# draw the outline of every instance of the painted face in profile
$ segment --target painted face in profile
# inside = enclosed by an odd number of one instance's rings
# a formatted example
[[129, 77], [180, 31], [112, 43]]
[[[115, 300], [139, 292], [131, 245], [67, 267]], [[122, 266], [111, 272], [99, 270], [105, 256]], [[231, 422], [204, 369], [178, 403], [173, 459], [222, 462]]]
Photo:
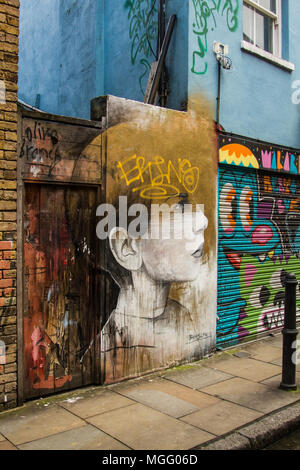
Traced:
[[140, 239], [137, 245], [147, 274], [155, 281], [166, 282], [182, 282], [195, 280], [200, 274], [202, 263], [202, 258], [204, 243], [204, 230], [207, 228], [208, 222], [201, 209], [197, 206], [196, 210], [187, 209], [181, 204], [172, 207], [172, 211], [165, 210], [158, 219], [152, 215], [147, 235], [147, 238]]

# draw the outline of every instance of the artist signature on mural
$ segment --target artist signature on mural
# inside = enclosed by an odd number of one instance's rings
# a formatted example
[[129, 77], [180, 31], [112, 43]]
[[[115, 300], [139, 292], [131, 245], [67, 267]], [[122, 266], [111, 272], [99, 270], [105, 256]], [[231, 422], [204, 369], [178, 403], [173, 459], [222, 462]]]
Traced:
[[133, 155], [124, 161], [119, 161], [117, 166], [120, 168], [127, 187], [131, 187], [133, 192], [139, 192], [140, 197], [146, 199], [164, 199], [173, 196], [178, 196], [182, 191], [180, 190], [181, 186], [187, 193], [192, 194], [195, 192], [198, 186], [200, 173], [198, 167], [192, 165], [188, 159], [184, 159], [178, 158], [176, 165], [170, 160], [166, 160], [160, 156], [155, 156], [153, 160], [146, 162], [146, 159], [142, 156]]
[[204, 340], [211, 337], [211, 335], [206, 333], [202, 334], [198, 333], [200, 334], [191, 335], [190, 333], [189, 338], [189, 344], [203, 340]]

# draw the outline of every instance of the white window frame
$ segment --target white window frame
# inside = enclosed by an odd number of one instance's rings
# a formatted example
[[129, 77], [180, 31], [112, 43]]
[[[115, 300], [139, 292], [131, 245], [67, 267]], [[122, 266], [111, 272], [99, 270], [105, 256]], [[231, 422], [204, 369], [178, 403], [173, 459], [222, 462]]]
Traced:
[[[272, 53], [268, 52], [263, 49], [256, 46], [256, 16], [254, 13], [254, 21], [253, 26], [254, 30], [254, 44], [248, 43], [249, 44], [256, 49], [260, 50], [277, 58], [281, 58], [282, 52], [282, 43], [281, 20], [281, 0], [276, 0], [276, 14], [257, 3], [257, 1], [253, 0], [243, 0], [243, 7], [245, 3], [246, 4], [251, 7], [255, 10], [262, 13], [272, 19], [274, 23], [273, 29], [273, 38], [272, 36], [273, 49]], [[243, 43], [247, 43], [248, 41], [243, 40]]]

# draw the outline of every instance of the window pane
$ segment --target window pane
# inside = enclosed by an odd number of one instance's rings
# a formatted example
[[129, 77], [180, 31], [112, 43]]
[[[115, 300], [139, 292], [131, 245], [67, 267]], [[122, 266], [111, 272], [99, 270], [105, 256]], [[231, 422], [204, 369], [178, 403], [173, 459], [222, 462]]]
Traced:
[[276, 0], [259, 0], [258, 3], [263, 7], [275, 13], [276, 13]]
[[271, 53], [273, 52], [273, 20], [257, 11], [256, 12], [256, 46], [261, 48]]
[[248, 42], [254, 44], [254, 9], [248, 5], [244, 4], [243, 11], [243, 39]]

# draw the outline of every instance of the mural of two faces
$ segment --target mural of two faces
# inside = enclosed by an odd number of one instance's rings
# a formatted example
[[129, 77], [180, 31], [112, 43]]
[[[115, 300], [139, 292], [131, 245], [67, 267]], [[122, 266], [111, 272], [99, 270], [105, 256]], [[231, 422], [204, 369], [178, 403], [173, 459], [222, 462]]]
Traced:
[[[300, 281], [300, 159], [297, 153], [270, 146], [259, 144], [239, 138], [230, 137], [220, 134], [219, 169], [219, 246], [218, 261], [218, 311], [217, 334], [219, 344], [237, 344], [240, 340], [254, 338], [259, 333], [267, 332], [283, 326], [285, 273], [293, 272]], [[300, 293], [298, 285], [297, 296], [297, 314], [300, 314]]]

